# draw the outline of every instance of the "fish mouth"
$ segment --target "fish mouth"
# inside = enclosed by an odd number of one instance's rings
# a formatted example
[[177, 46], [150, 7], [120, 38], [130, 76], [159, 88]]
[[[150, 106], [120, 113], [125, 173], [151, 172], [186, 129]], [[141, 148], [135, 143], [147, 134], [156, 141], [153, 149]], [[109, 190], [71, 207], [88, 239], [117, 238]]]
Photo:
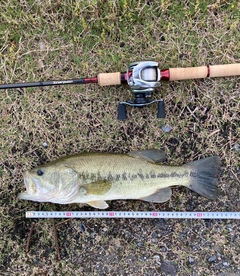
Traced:
[[26, 188], [26, 192], [23, 194], [27, 194], [30, 195], [35, 194], [40, 191], [40, 187], [41, 187], [40, 183], [37, 179], [30, 176], [28, 172], [29, 171], [27, 171], [23, 173], [23, 177], [25, 186]]
[[27, 171], [23, 173], [23, 178], [26, 189], [26, 192], [23, 192], [18, 195], [18, 198], [21, 199], [28, 199], [29, 195], [30, 179], [28, 172]]
[[19, 194], [18, 197], [20, 199], [33, 200], [38, 197], [38, 195], [41, 191], [41, 187], [40, 182], [36, 179], [30, 176], [29, 172], [27, 171], [26, 170], [23, 174], [23, 178], [26, 189], [26, 191]]
[[23, 173], [24, 184], [26, 188], [28, 194], [30, 185], [30, 179], [29, 174], [27, 171]]

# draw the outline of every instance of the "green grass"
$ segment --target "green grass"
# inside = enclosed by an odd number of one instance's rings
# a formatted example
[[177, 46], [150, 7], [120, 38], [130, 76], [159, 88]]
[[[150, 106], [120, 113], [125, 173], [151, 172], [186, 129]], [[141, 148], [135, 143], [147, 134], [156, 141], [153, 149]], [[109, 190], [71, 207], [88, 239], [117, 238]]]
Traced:
[[[127, 108], [128, 120], [124, 122], [117, 121], [117, 107], [119, 102], [133, 98], [127, 86], [101, 87], [93, 84], [87, 85], [7, 90], [0, 90], [0, 143], [1, 147], [0, 162], [0, 235], [0, 274], [5, 275], [119, 275], [167, 275], [167, 269], [178, 275], [231, 275], [239, 275], [239, 221], [145, 220], [110, 220], [104, 219], [72, 220], [57, 226], [62, 259], [57, 261], [51, 220], [38, 220], [31, 242], [29, 253], [24, 252], [32, 220], [24, 218], [26, 210], [93, 210], [89, 207], [76, 204], [63, 206], [49, 203], [40, 203], [16, 200], [18, 193], [24, 190], [22, 171], [62, 156], [87, 151], [127, 152], [131, 150], [151, 148], [160, 148], [166, 151], [168, 164], [174, 165], [213, 155], [220, 155], [223, 170], [220, 183], [221, 195], [216, 201], [210, 201], [182, 188], [174, 188], [171, 200], [163, 204], [151, 204], [135, 201], [110, 201], [110, 209], [115, 210], [239, 211], [240, 153], [234, 149], [234, 144], [240, 144], [240, 106], [239, 77], [235, 77], [162, 83], [159, 91], [154, 94], [155, 99], [164, 98], [167, 115], [165, 121], [156, 119], [156, 105], [143, 109]], [[208, 64], [227, 64], [240, 62], [240, 1], [162, 1], [132, 0], [106, 1], [100, 0], [68, 1], [24, 1], [6, 0], [0, 2], [0, 83], [6, 83], [95, 76], [101, 72], [125, 71], [130, 63], [139, 60], [157, 60], [162, 68], [200, 66]], [[163, 124], [169, 124], [173, 129], [170, 133], [165, 133], [160, 129]], [[218, 257], [212, 264], [207, 260], [214, 255]], [[79, 226], [80, 222], [85, 225], [86, 231], [82, 231]], [[189, 256], [195, 260], [193, 264], [189, 264]], [[48, 144], [47, 148], [41, 146], [44, 142]]]

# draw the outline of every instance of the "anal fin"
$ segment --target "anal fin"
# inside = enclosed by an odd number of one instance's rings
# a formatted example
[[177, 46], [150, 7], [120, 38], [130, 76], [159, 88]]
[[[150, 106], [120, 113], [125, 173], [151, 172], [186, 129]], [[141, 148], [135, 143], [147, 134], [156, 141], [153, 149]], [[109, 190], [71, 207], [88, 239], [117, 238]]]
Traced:
[[161, 203], [165, 202], [169, 200], [172, 194], [172, 192], [170, 188], [168, 187], [166, 188], [160, 189], [156, 192], [153, 194], [143, 198], [140, 198], [140, 200], [146, 201], [148, 202]]
[[95, 208], [101, 209], [105, 209], [108, 208], [108, 205], [105, 201], [101, 200], [97, 200], [95, 201], [91, 201], [87, 202], [87, 204]]

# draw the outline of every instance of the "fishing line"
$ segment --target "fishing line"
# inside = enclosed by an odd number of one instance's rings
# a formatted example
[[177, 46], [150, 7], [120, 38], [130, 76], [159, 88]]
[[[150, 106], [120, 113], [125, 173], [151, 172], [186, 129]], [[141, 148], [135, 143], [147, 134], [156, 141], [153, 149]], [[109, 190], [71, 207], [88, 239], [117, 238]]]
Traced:
[[26, 218], [152, 218], [175, 219], [240, 219], [240, 212], [171, 212], [163, 211], [165, 212], [149, 211], [27, 211], [25, 214]]

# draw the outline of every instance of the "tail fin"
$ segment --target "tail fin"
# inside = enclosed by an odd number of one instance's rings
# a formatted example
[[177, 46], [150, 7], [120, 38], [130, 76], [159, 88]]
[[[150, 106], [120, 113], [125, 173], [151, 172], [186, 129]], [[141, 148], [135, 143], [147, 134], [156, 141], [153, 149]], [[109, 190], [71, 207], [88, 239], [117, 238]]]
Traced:
[[217, 156], [212, 156], [214, 157], [210, 157], [195, 161], [191, 162], [185, 165], [191, 168], [190, 177], [190, 184], [189, 188], [203, 196], [210, 199], [215, 199], [217, 198], [219, 194], [218, 185], [218, 176], [220, 171], [221, 163], [220, 158]]

